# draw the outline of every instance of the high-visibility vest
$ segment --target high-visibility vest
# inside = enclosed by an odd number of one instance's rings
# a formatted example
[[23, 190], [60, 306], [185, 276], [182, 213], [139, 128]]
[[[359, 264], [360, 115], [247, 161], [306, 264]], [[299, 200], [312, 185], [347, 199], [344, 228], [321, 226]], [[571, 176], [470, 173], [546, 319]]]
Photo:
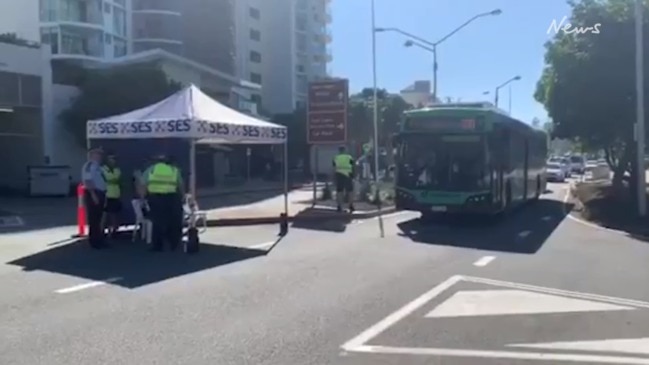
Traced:
[[120, 183], [121, 175], [121, 171], [118, 167], [112, 168], [108, 166], [104, 166], [103, 170], [103, 174], [106, 182], [107, 187], [106, 192], [106, 198], [119, 198], [121, 194]]
[[156, 163], [151, 169], [148, 176], [147, 189], [149, 193], [156, 194], [167, 194], [176, 193], [178, 188], [178, 170], [174, 167], [168, 164], [162, 163]]
[[335, 169], [336, 173], [342, 174], [348, 176], [352, 174], [353, 169], [353, 165], [352, 163], [353, 159], [351, 155], [344, 153], [335, 156], [334, 159]]

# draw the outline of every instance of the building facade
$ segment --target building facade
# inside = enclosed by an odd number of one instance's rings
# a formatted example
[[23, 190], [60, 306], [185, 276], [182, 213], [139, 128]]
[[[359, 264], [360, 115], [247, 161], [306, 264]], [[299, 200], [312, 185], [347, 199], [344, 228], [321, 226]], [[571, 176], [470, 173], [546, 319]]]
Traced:
[[53, 60], [78, 60], [84, 62], [95, 62], [122, 57], [129, 53], [130, 29], [130, 20], [131, 0], [87, 0], [83, 1], [69, 0], [40, 0], [39, 12], [41, 41], [50, 45]]
[[307, 89], [309, 81], [326, 78], [328, 74], [328, 66], [332, 59], [330, 48], [331, 36], [328, 26], [331, 22], [330, 0], [289, 0], [274, 2], [265, 1], [261, 3], [262, 50], [261, 54], [262, 80], [262, 105], [272, 113], [288, 113], [297, 108], [305, 106], [307, 98]]
[[407, 103], [414, 107], [424, 107], [434, 103], [433, 96], [431, 92], [431, 82], [426, 80], [420, 80], [415, 82], [407, 87], [401, 90], [399, 94]]
[[45, 115], [51, 114], [51, 69], [49, 65], [49, 48], [32, 45], [22, 45], [0, 42], [0, 102], [0, 160], [0, 189], [23, 190], [27, 185], [27, 167], [31, 165], [40, 165], [46, 162], [54, 147], [54, 141], [46, 138], [51, 126], [43, 122]]

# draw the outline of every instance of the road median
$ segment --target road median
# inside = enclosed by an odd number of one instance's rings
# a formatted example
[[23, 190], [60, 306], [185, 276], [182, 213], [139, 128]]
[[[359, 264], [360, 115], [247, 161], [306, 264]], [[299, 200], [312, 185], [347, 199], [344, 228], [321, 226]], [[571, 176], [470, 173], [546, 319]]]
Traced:
[[594, 182], [578, 182], [572, 185], [570, 189], [570, 197], [576, 205], [571, 214], [581, 219], [605, 228], [625, 232], [632, 236], [645, 238], [649, 238], [649, 219], [638, 217], [636, 209], [635, 195], [626, 184], [620, 187], [614, 187], [610, 181], [598, 181]]

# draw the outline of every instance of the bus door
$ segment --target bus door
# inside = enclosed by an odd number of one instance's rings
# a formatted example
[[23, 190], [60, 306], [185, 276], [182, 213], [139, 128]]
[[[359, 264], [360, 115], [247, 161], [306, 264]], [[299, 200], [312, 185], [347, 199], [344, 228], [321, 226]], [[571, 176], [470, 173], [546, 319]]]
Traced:
[[524, 201], [528, 199], [529, 189], [529, 141], [526, 137], [524, 140], [524, 176], [523, 178], [524, 182], [523, 195], [523, 199]]

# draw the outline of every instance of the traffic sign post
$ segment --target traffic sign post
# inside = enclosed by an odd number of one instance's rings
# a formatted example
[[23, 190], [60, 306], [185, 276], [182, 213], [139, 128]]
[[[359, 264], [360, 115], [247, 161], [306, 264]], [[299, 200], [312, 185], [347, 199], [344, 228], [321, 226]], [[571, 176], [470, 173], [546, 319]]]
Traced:
[[309, 144], [345, 144], [347, 141], [347, 125], [348, 103], [348, 80], [344, 79], [335, 79], [312, 82], [309, 86], [307, 119], [307, 140]]
[[315, 205], [317, 195], [318, 153], [318, 145], [328, 144], [327, 145], [335, 144], [344, 145], [347, 141], [347, 123], [349, 91], [349, 84], [347, 79], [332, 79], [316, 81], [309, 84], [308, 92], [307, 113], [307, 142], [312, 145], [313, 161], [313, 202]]

